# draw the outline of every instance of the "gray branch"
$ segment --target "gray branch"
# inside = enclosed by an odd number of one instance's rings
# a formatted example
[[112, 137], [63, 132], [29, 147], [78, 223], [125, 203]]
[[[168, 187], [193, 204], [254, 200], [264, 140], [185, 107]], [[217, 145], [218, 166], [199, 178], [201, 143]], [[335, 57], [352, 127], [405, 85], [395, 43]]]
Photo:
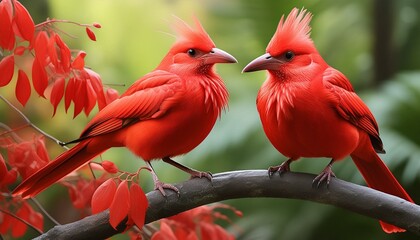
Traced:
[[[280, 178], [277, 174], [269, 178], [266, 170], [250, 170], [248, 171], [239, 171], [214, 174], [212, 183], [206, 179], [192, 179], [175, 185], [180, 191], [180, 198], [173, 192], [167, 190], [167, 198], [162, 197], [160, 193], [155, 191], [148, 193], [149, 207], [146, 217], [146, 224], [199, 206], [228, 199], [269, 197], [274, 198], [285, 198], [306, 200], [335, 206], [373, 218], [382, 220], [408, 230], [414, 234], [420, 235], [420, 206], [411, 203], [400, 198], [365, 187], [333, 178], [328, 188], [324, 184], [317, 188], [311, 184], [315, 175], [300, 173], [285, 173]], [[36, 239], [59, 239], [80, 239], [103, 239], [124, 231], [124, 223], [120, 224], [117, 230], [113, 229], [108, 223], [109, 213], [105, 211], [65, 225], [56, 226]]]

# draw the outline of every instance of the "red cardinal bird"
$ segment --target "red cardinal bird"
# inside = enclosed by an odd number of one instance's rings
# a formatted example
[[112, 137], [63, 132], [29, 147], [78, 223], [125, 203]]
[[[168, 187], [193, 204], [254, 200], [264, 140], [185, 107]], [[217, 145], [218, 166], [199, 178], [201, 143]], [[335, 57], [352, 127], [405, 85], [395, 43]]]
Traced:
[[176, 42], [156, 69], [138, 80], [119, 98], [101, 110], [88, 124], [78, 139], [71, 142], [78, 144], [61, 155], [20, 184], [14, 191], [14, 195], [21, 195], [25, 198], [32, 197], [41, 191], [83, 165], [99, 154], [112, 147], [126, 147], [146, 162], [151, 169], [156, 188], [165, 196], [163, 189], [167, 188], [179, 192], [174, 186], [159, 181], [150, 164], [151, 160], [160, 159], [185, 171], [195, 177], [206, 177], [211, 179], [211, 174], [193, 170], [173, 161], [171, 157], [187, 153], [193, 149], [203, 141], [210, 132], [228, 101], [228, 93], [223, 81], [215, 72], [213, 66], [217, 63], [237, 63], [236, 59], [228, 53], [217, 48], [198, 20], [195, 20], [196, 30], [190, 27], [180, 19], [176, 19], [175, 28], [179, 36]]
[[[310, 37], [310, 22], [312, 15], [304, 9], [300, 12], [295, 7], [285, 21], [282, 16], [277, 29], [266, 50], [266, 54], [262, 55], [251, 62], [244, 68], [242, 72], [250, 72], [264, 69], [269, 71], [268, 78], [264, 83], [257, 96], [257, 107], [265, 133], [275, 148], [289, 159], [280, 165], [269, 168], [269, 175], [290, 171], [289, 164], [302, 157], [327, 157], [332, 159], [325, 169], [313, 180], [319, 184], [324, 181], [328, 183], [334, 174], [331, 168], [333, 163], [350, 155], [369, 186], [375, 189], [400, 197], [412, 202], [410, 197], [376, 153], [385, 153], [382, 142], [379, 136], [377, 123], [369, 109], [356, 94], [347, 78], [339, 71], [331, 67], [325, 62], [316, 49]], [[406, 231], [395, 226], [381, 222], [382, 228], [386, 233]]]

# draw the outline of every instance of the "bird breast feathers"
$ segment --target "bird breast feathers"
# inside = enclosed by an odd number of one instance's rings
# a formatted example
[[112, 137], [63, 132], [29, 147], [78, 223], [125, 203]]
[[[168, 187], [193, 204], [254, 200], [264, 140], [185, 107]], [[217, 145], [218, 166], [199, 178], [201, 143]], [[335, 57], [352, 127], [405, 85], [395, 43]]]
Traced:
[[259, 99], [258, 101], [262, 100], [266, 104], [262, 103], [266, 108], [261, 110], [265, 111], [265, 115], [275, 114], [277, 119], [281, 119], [285, 117], [291, 117], [290, 111], [295, 107], [296, 96], [299, 91], [304, 91], [307, 87], [304, 83], [298, 82], [291, 83], [287, 82], [279, 82], [267, 81], [261, 89], [259, 95]]

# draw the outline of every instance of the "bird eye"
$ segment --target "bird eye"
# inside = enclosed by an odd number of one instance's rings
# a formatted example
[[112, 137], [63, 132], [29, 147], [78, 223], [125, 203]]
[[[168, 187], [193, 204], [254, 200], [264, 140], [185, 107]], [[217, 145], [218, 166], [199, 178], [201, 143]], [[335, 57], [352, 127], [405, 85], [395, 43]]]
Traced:
[[189, 56], [194, 57], [196, 54], [196, 50], [194, 49], [189, 49], [187, 52]]
[[292, 60], [295, 55], [292, 51], [287, 51], [285, 54], [286, 61], [287, 60], [289, 61]]

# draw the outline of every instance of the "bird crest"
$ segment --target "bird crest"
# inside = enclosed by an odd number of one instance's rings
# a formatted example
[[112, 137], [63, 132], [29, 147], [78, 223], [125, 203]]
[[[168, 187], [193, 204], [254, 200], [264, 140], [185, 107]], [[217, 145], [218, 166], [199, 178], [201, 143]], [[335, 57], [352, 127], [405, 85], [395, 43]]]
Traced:
[[311, 46], [313, 45], [310, 36], [311, 27], [309, 26], [312, 16], [312, 14], [303, 8], [300, 12], [298, 8], [293, 8], [289, 15], [285, 18], [284, 14], [281, 18], [276, 31], [270, 42], [267, 47], [266, 51], [274, 56], [280, 54], [282, 54], [284, 51], [291, 50], [289, 49], [292, 45], [294, 48], [307, 46], [309, 42]]
[[209, 51], [216, 46], [199, 21], [196, 17], [194, 17], [195, 29], [191, 27], [185, 22], [181, 19], [177, 17], [174, 17], [175, 19], [173, 26], [174, 29], [177, 34], [177, 42], [174, 44], [177, 45], [182, 46], [187, 48], [192, 47], [198, 48], [204, 51]]

